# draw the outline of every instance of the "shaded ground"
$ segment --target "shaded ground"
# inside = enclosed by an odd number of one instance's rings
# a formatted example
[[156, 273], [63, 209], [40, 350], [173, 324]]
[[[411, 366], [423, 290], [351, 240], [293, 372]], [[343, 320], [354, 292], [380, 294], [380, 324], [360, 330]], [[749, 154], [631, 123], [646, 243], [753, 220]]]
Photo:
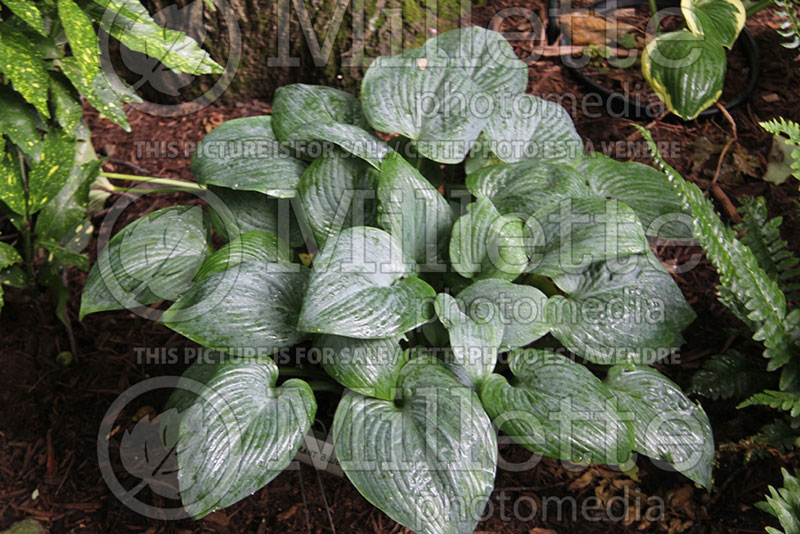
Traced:
[[[393, 533], [406, 531], [368, 504], [346, 480], [304, 466], [285, 473], [251, 497], [198, 522], [187, 520], [166, 522], [145, 518], [124, 507], [108, 489], [96, 462], [97, 431], [105, 411], [122, 390], [149, 377], [179, 374], [186, 365], [137, 361], [136, 348], [164, 347], [182, 350], [193, 345], [172, 331], [126, 312], [96, 314], [77, 322], [78, 295], [86, 274], [72, 270], [70, 308], [78, 354], [68, 367], [57, 362], [55, 355], [71, 347], [64, 327], [54, 317], [52, 303], [19, 297], [5, 306], [0, 337], [0, 405], [0, 529], [26, 516], [40, 519], [54, 532], [266, 533], [329, 532]], [[646, 458], [639, 461], [638, 481], [605, 468], [572, 471], [549, 459], [517, 473], [500, 469], [487, 520], [479, 524], [478, 531], [539, 534], [577, 532], [761, 532], [768, 517], [751, 506], [763, 496], [767, 484], [778, 484], [780, 464], [796, 469], [800, 463], [795, 456], [767, 458], [744, 463], [746, 449], [729, 447], [719, 454], [713, 494], [694, 488], [686, 479], [654, 468]], [[796, 183], [777, 187], [759, 180], [771, 140], [756, 122], [779, 115], [800, 120], [800, 70], [791, 53], [780, 47], [771, 15], [765, 13], [747, 23], [762, 49], [762, 74], [759, 86], [747, 105], [732, 112], [739, 140], [730, 153], [737, 154], [737, 166], [723, 163], [717, 199], [732, 202], [722, 213], [735, 217], [736, 199], [745, 194], [766, 196], [772, 215], [785, 215], [784, 235], [797, 249], [800, 224], [792, 202], [798, 198]], [[97, 151], [107, 157], [106, 171], [191, 179], [187, 160], [197, 141], [223, 120], [269, 112], [269, 104], [253, 101], [172, 119], [131, 112], [131, 135], [87, 112]], [[696, 268], [675, 278], [699, 317], [685, 332], [687, 340], [679, 364], [662, 369], [684, 387], [703, 359], [743, 340], [736, 332], [736, 323], [715, 298], [716, 274], [704, 259]], [[666, 158], [687, 177], [707, 188], [715, 173], [719, 154], [732, 129], [724, 118], [685, 124], [666, 119], [649, 124], [656, 140], [674, 144]], [[648, 161], [641, 140], [627, 120], [589, 116], [577, 111], [572, 115], [583, 138], [615, 158]], [[733, 410], [729, 404], [704, 401], [719, 443], [735, 442], [759, 430], [767, 412]], [[585, 95], [555, 58], [531, 64], [529, 92], [543, 96], [575, 93], [578, 100]], [[134, 426], [134, 418], [162, 405], [168, 392], [160, 391], [124, 411], [111, 441], [116, 444]], [[198, 201], [184, 195], [168, 195], [138, 203], [119, 223], [180, 200]], [[594, 521], [573, 518], [591, 495], [613, 504]], [[476, 22], [487, 23], [498, 9], [529, 3], [500, 0], [475, 12]], [[680, 260], [698, 251], [690, 248], [658, 250], [663, 260]], [[519, 447], [502, 446], [501, 457], [517, 463], [528, 457]], [[510, 18], [501, 30], [526, 32], [525, 23]], [[139, 497], [156, 505], [165, 500], [145, 488]], [[137, 481], [115, 464], [124, 486], [133, 487]], [[750, 175], [735, 172], [743, 160], [751, 163]], [[665, 504], [659, 521], [650, 521], [657, 514], [656, 497]], [[93, 242], [89, 252], [94, 260], [96, 246]], [[555, 499], [563, 499], [559, 514]], [[516, 50], [524, 57], [525, 44]]]

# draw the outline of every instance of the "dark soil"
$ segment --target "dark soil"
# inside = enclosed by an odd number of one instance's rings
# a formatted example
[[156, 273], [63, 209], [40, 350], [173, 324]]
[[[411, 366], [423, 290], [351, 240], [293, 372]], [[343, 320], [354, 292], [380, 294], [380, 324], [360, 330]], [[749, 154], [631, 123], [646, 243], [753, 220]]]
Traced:
[[[168, 329], [127, 312], [95, 314], [78, 323], [77, 314], [85, 272], [69, 271], [71, 297], [69, 309], [77, 351], [69, 366], [57, 362], [56, 355], [72, 348], [66, 329], [55, 317], [53, 303], [21, 294], [12, 295], [3, 311], [0, 372], [0, 529], [26, 517], [40, 520], [55, 534], [70, 532], [259, 533], [351, 532], [383, 534], [407, 532], [364, 500], [347, 480], [304, 466], [285, 472], [253, 496], [201, 520], [162, 521], [141, 516], [125, 507], [109, 490], [99, 470], [96, 450], [101, 419], [115, 398], [127, 388], [150, 377], [176, 375], [187, 366], [183, 363], [152, 363], [137, 357], [137, 349], [164, 347], [181, 351], [195, 345]], [[767, 484], [780, 484], [780, 466], [797, 469], [800, 456], [771, 454], [745, 462], [750, 447], [738, 443], [758, 430], [770, 417], [770, 411], [735, 410], [731, 403], [704, 400], [719, 448], [713, 493], [706, 493], [681, 476], [657, 469], [644, 457], [631, 477], [599, 466], [575, 470], [548, 459], [520, 472], [499, 469], [487, 519], [479, 525], [478, 531], [534, 534], [610, 532], [758, 533], [773, 520], [752, 505], [763, 498]], [[761, 181], [771, 138], [757, 123], [779, 115], [800, 121], [800, 69], [791, 52], [780, 47], [773, 15], [764, 12], [747, 23], [762, 50], [762, 77], [750, 102], [732, 112], [738, 137], [716, 173], [720, 154], [733, 129], [724, 117], [684, 124], [665, 117], [648, 125], [656, 140], [672, 148], [664, 153], [669, 163], [706, 190], [716, 174], [720, 189], [713, 195], [726, 219], [736, 218], [737, 199], [743, 195], [765, 195], [771, 215], [784, 215], [784, 237], [798, 250], [800, 223], [793, 201], [798, 200], [797, 182], [776, 186]], [[215, 126], [228, 119], [270, 112], [268, 103], [253, 101], [230, 106], [212, 106], [192, 115], [173, 119], [130, 112], [132, 131], [129, 135], [87, 109], [95, 148], [107, 158], [107, 171], [190, 179], [189, 158], [196, 143]], [[687, 340], [678, 361], [661, 369], [684, 387], [705, 358], [735, 345], [759, 360], [759, 352], [746, 343], [748, 335], [716, 299], [717, 275], [704, 258], [693, 270], [674, 276], [699, 318], [684, 332]], [[578, 106], [569, 109], [586, 144], [617, 159], [649, 161], [644, 144], [629, 121]], [[529, 92], [551, 99], [573, 94], [578, 103], [585, 95], [555, 57], [531, 63]], [[135, 424], [134, 420], [159, 409], [169, 393], [161, 391], [142, 398], [121, 413], [111, 437], [112, 449]], [[148, 196], [123, 214], [120, 225], [148, 211], [183, 201], [199, 202], [190, 195]], [[545, 6], [520, 0], [497, 0], [475, 10], [474, 23], [486, 25], [498, 10], [519, 5], [542, 11]], [[665, 263], [679, 262], [700, 251], [691, 247], [658, 247], [657, 252]], [[580, 505], [611, 501], [611, 507], [593, 520], [581, 518]], [[501, 456], [511, 462], [524, 462], [529, 456], [518, 446], [502, 445]], [[502, 31], [531, 32], [527, 22], [512, 17], [504, 21]], [[133, 487], [137, 481], [112, 457], [112, 464], [125, 487]], [[138, 496], [142, 501], [174, 507], [147, 487]], [[320, 398], [322, 423], [330, 416], [335, 396]], [[542, 42], [534, 39], [514, 46], [522, 58]], [[553, 500], [566, 502], [559, 517]], [[89, 250], [93, 261], [98, 247], [93, 240]], [[663, 514], [657, 514], [656, 502], [664, 502]], [[93, 221], [99, 226], [103, 213]]]

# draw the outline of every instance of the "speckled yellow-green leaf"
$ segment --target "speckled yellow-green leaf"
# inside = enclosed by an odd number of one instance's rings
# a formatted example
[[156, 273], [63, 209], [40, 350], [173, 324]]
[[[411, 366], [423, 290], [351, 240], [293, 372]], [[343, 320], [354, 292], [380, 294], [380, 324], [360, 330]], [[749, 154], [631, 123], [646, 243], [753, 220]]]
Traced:
[[41, 139], [35, 123], [35, 110], [17, 93], [8, 87], [0, 86], [0, 108], [2, 112], [0, 116], [0, 132], [6, 136], [26, 155], [38, 160], [41, 153]]
[[71, 51], [88, 83], [92, 82], [100, 68], [100, 56], [98, 39], [90, 19], [73, 0], [58, 0], [57, 4], [59, 17], [62, 23], [69, 42]]
[[62, 74], [50, 72], [50, 94], [53, 105], [55, 117], [61, 127], [67, 132], [72, 133], [82, 119], [82, 109], [80, 101], [80, 96], [69, 83]]
[[75, 158], [75, 142], [66, 133], [54, 127], [45, 137], [41, 160], [32, 166], [28, 178], [28, 198], [29, 212], [33, 214], [44, 206], [49, 200], [53, 199], [66, 182], [69, 177]]
[[48, 77], [46, 67], [36, 48], [23, 33], [17, 29], [8, 21], [4, 21], [0, 26], [0, 68], [7, 80], [11, 81], [15, 89], [43, 115], [49, 119], [50, 115], [47, 104]]
[[63, 58], [62, 63], [62, 71], [78, 91], [104, 116], [127, 131], [130, 129], [120, 96], [110, 84], [102, 71], [98, 71], [91, 82], [87, 81], [74, 58]]
[[0, 200], [10, 209], [16, 213], [21, 215], [25, 213], [25, 195], [19, 163], [13, 155], [5, 150], [5, 139], [0, 135]]
[[48, 260], [56, 259], [65, 264], [74, 266], [81, 270], [85, 271], [89, 271], [89, 260], [87, 256], [63, 246], [51, 239], [41, 239], [37, 241], [39, 246], [47, 250], [52, 256], [52, 258], [48, 257]]
[[11, 11], [13, 13], [38, 32], [43, 35], [46, 35], [43, 20], [40, 12], [36, 5], [31, 0], [2, 0], [2, 3], [6, 5]]
[[9, 266], [18, 263], [22, 261], [22, 258], [16, 249], [12, 246], [4, 242], [0, 242], [0, 269], [4, 269]]

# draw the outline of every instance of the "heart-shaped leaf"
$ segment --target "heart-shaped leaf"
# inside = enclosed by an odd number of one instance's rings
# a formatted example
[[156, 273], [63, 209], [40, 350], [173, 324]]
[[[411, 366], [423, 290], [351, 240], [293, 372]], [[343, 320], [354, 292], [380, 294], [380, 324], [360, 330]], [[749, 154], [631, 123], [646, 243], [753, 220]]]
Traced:
[[277, 89], [274, 96], [273, 107], [274, 120], [273, 125], [275, 135], [281, 142], [288, 142], [300, 139], [299, 137], [292, 137], [293, 132], [305, 124], [323, 122], [330, 122], [353, 125], [365, 128], [367, 125], [361, 110], [361, 105], [357, 98], [350, 94], [327, 86], [299, 84], [285, 85]]
[[502, 340], [505, 326], [499, 311], [493, 304], [487, 304], [493, 308], [489, 317], [484, 320], [477, 320], [464, 313], [456, 299], [444, 292], [436, 296], [435, 305], [436, 313], [442, 323], [448, 331], [450, 344], [452, 351], [452, 362], [464, 368], [473, 383], [478, 385], [494, 370], [497, 359], [497, 352]]
[[498, 104], [500, 108], [492, 114], [486, 126], [484, 135], [493, 154], [505, 162], [514, 162], [528, 159], [554, 161], [578, 159], [583, 156], [583, 143], [568, 113], [560, 104], [542, 99], [532, 95], [525, 94], [503, 100]]
[[434, 270], [442, 270], [453, 220], [453, 212], [446, 200], [424, 177], [398, 154], [394, 153], [386, 156], [382, 163], [377, 193], [379, 201], [379, 223], [403, 246], [403, 252], [420, 264]]
[[240, 350], [257, 349], [260, 354], [269, 354], [298, 343], [308, 337], [297, 329], [297, 320], [308, 278], [308, 269], [298, 264], [259, 262], [242, 263], [232, 266], [228, 270], [216, 272], [196, 281], [162, 316], [162, 322], [171, 329], [206, 347], [233, 354]]
[[317, 246], [321, 248], [330, 236], [335, 236], [345, 228], [355, 226], [374, 225], [376, 221], [376, 202], [377, 172], [361, 160], [346, 155], [340, 151], [335, 151], [328, 155], [321, 156], [314, 160], [302, 176], [298, 185], [298, 194], [306, 220], [314, 235]]
[[631, 414], [635, 441], [635, 450], [651, 457], [665, 462], [694, 481], [707, 488], [711, 487], [712, 462], [714, 457], [714, 440], [709, 420], [702, 407], [689, 400], [677, 385], [652, 368], [637, 365], [633, 370], [621, 365], [610, 369], [605, 383], [618, 398], [620, 405]]
[[554, 202], [536, 212], [526, 221], [525, 229], [532, 272], [553, 278], [564, 273], [581, 273], [591, 263], [607, 260], [619, 261], [633, 254], [640, 254], [649, 250], [643, 229], [632, 209], [614, 200], [565, 198]]
[[344, 230], [338, 237], [329, 239], [316, 258], [300, 317], [299, 328], [307, 332], [332, 334], [362, 339], [390, 338], [400, 335], [430, 320], [433, 313], [432, 302], [436, 291], [415, 275], [416, 265], [404, 255], [401, 247], [390, 234], [376, 228], [355, 227]]
[[569, 197], [580, 198], [588, 198], [592, 194], [586, 185], [584, 176], [576, 169], [570, 165], [559, 163], [535, 160], [524, 160], [518, 162], [489, 166], [466, 176], [466, 184], [471, 193], [477, 197], [484, 196], [489, 198], [501, 214], [516, 214], [526, 217], [555, 200]]
[[156, 211], [133, 222], [113, 237], [99, 255], [97, 261], [90, 271], [82, 294], [80, 318], [90, 313], [120, 309], [131, 309], [164, 300], [175, 300], [190, 287], [192, 279], [206, 257], [208, 245], [208, 232], [204, 224], [202, 209], [196, 206], [177, 206]]
[[498, 309], [504, 326], [501, 349], [506, 350], [524, 346], [547, 334], [550, 330], [545, 315], [546, 296], [536, 288], [527, 285], [515, 284], [504, 280], [494, 279], [486, 279], [474, 283], [457, 294], [458, 305], [468, 316], [477, 321], [493, 321], [494, 312]]
[[467, 213], [460, 217], [453, 226], [450, 244], [450, 259], [455, 270], [464, 277], [477, 279], [494, 278], [513, 280], [527, 268], [528, 260], [523, 241], [523, 223], [518, 217], [501, 215], [488, 198], [480, 197], [467, 207]]
[[553, 335], [571, 351], [590, 361], [606, 365], [631, 361], [651, 363], [672, 355], [675, 338], [696, 316], [670, 275], [658, 264], [658, 260], [650, 253], [646, 255], [631, 256], [625, 263], [614, 264], [605, 262], [593, 264], [584, 273], [559, 276], [553, 280], [568, 296], [552, 296], [547, 303], [547, 316]]
[[273, 133], [271, 116], [266, 115], [229, 120], [218, 126], [199, 143], [191, 164], [192, 173], [199, 183], [221, 186], [237, 190], [254, 191], [277, 197], [287, 198], [294, 197], [297, 183], [306, 167], [305, 163], [293, 157], [287, 148], [280, 143]]
[[714, 104], [721, 94], [725, 76], [727, 62], [723, 46], [718, 42], [686, 30], [682, 30], [663, 34], [652, 40], [644, 50], [642, 58], [642, 72], [650, 85], [669, 110], [686, 120], [692, 120], [701, 112]]
[[403, 395], [399, 405], [388, 401], [368, 398], [350, 391], [341, 401], [334, 417], [334, 439], [336, 455], [349, 479], [365, 498], [396, 521], [420, 534], [471, 533], [475, 528], [493, 488], [497, 457], [497, 448], [494, 430], [475, 393], [461, 384], [442, 364], [429, 357], [419, 357], [409, 361], [402, 369], [399, 382]]
[[188, 411], [181, 417], [178, 445], [178, 478], [183, 506], [197, 519], [217, 509], [228, 506], [260, 489], [287, 467], [298, 451], [315, 415], [317, 406], [311, 388], [301, 380], [291, 379], [276, 387], [278, 368], [270, 359], [242, 359], [238, 358], [219, 364]]
[[392, 401], [395, 397], [395, 389], [398, 375], [407, 358], [397, 338], [379, 339], [357, 339], [331, 335], [323, 335], [314, 340], [314, 347], [321, 352], [322, 364], [328, 374], [344, 386], [363, 395]]
[[290, 263], [292, 259], [292, 253], [287, 244], [275, 235], [256, 231], [249, 231], [237, 237], [206, 258], [194, 277], [199, 280], [213, 273], [229, 270], [242, 263], [249, 262], [276, 263], [281, 262]]
[[616, 408], [615, 398], [605, 385], [585, 367], [563, 356], [545, 351], [530, 349], [511, 352], [509, 359], [509, 365], [515, 377], [511, 384], [502, 375], [492, 374], [481, 388], [481, 400], [496, 425], [516, 442], [531, 451], [549, 457], [577, 462], [615, 464], [624, 463], [630, 456], [633, 446], [633, 433], [630, 424], [626, 422]]
[[691, 220], [687, 215], [666, 176], [661, 172], [649, 166], [636, 162], [620, 162], [604, 156], [597, 154], [588, 159], [579, 167], [587, 175], [589, 186], [599, 198], [616, 199], [633, 209], [641, 222], [647, 235], [668, 239], [691, 238]]
[[694, 33], [715, 41], [730, 49], [744, 26], [747, 16], [746, 10], [741, 0], [681, 0], [681, 11], [686, 21], [688, 28]]

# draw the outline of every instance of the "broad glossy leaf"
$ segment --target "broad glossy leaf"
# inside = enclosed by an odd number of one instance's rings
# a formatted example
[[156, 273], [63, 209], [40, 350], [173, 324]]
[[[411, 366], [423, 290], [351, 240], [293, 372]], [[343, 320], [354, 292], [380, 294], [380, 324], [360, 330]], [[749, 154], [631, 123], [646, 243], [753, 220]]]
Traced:
[[509, 357], [509, 365], [515, 377], [511, 384], [502, 375], [492, 374], [481, 388], [481, 401], [496, 425], [516, 442], [532, 452], [557, 459], [589, 463], [622, 464], [630, 457], [633, 446], [633, 433], [630, 425], [619, 412], [613, 395], [606, 386], [585, 367], [561, 355], [545, 351], [530, 349], [514, 351]]
[[453, 220], [453, 212], [446, 200], [424, 177], [398, 154], [392, 153], [385, 157], [382, 164], [377, 193], [379, 202], [379, 221], [382, 227], [395, 237], [402, 246], [403, 252], [414, 259], [417, 263], [425, 265], [435, 270], [442, 270]]
[[321, 352], [322, 364], [328, 374], [344, 386], [363, 395], [392, 401], [395, 397], [398, 374], [408, 358], [399, 344], [399, 338], [375, 339], [357, 339], [332, 335], [321, 335], [314, 340], [314, 347]]
[[412, 140], [421, 155], [440, 163], [457, 163], [463, 160], [486, 123], [486, 116], [478, 116], [470, 107], [482, 89], [461, 69], [451, 65], [451, 61], [445, 52], [435, 46], [429, 45], [389, 57], [383, 56], [376, 58], [369, 67], [364, 77], [361, 90], [364, 114], [372, 127], [380, 131], [400, 134]]
[[723, 46], [717, 42], [686, 30], [681, 30], [662, 34], [650, 42], [645, 49], [642, 58], [642, 71], [649, 84], [671, 111], [686, 120], [690, 120], [715, 103], [721, 94], [726, 72], [726, 56]]
[[41, 152], [41, 138], [37, 129], [34, 108], [29, 105], [14, 91], [7, 87], [0, 86], [0, 105], [4, 111], [0, 115], [0, 131], [12, 141], [22, 152], [35, 160], [39, 159]]
[[82, 294], [80, 318], [95, 312], [138, 307], [163, 300], [175, 300], [191, 286], [192, 279], [205, 258], [208, 244], [208, 233], [204, 225], [202, 209], [196, 206], [177, 206], [156, 211], [135, 221], [116, 234], [99, 254], [97, 261], [90, 271]]
[[276, 235], [294, 247], [300, 246], [303, 242], [303, 237], [297, 223], [297, 218], [288, 199], [276, 199], [261, 193], [250, 191], [239, 191], [222, 187], [210, 186], [207, 197], [210, 213], [215, 229], [224, 240], [228, 241], [243, 233], [251, 231], [257, 231]]
[[338, 146], [349, 153], [366, 161], [375, 168], [379, 169], [384, 156], [391, 151], [390, 147], [373, 133], [369, 132], [360, 126], [332, 121], [322, 121], [303, 124], [291, 132], [288, 143], [305, 156], [311, 158], [330, 153], [334, 147], [330, 144]]
[[32, 104], [41, 115], [49, 118], [50, 114], [47, 103], [49, 79], [46, 66], [36, 48], [30, 41], [27, 36], [14, 26], [11, 21], [0, 22], [0, 70], [4, 75], [5, 79], [12, 82], [15, 90], [21, 94], [25, 100]]
[[101, 70], [99, 41], [91, 20], [73, 0], [56, 0], [57, 4], [58, 15], [69, 42], [71, 54], [80, 70], [86, 83], [91, 84], [97, 74]]
[[476, 394], [459, 383], [453, 375], [434, 359], [419, 357], [409, 361], [402, 369], [399, 384], [404, 394], [399, 403], [368, 398], [349, 391], [339, 404], [334, 419], [334, 440], [336, 454], [347, 476], [365, 498], [396, 521], [420, 534], [471, 533], [474, 529], [493, 488], [497, 457], [497, 446], [494, 432]]
[[546, 296], [536, 288], [527, 285], [515, 284], [504, 280], [494, 279], [477, 281], [457, 294], [457, 299], [460, 307], [472, 320], [490, 321], [498, 308], [504, 327], [501, 350], [506, 350], [524, 346], [540, 338], [550, 331], [545, 315]]
[[529, 264], [523, 240], [523, 223], [518, 217], [501, 215], [488, 198], [480, 196], [476, 201], [467, 206], [467, 212], [459, 218], [453, 226], [450, 244], [450, 260], [455, 270], [464, 277], [477, 279], [494, 278], [512, 280], [518, 277]]
[[303, 208], [305, 219], [312, 231], [318, 247], [322, 247], [329, 237], [337, 235], [344, 228], [355, 226], [374, 225], [376, 221], [376, 200], [377, 172], [361, 160], [337, 150], [315, 159], [301, 177], [297, 187], [299, 200]]
[[293, 157], [289, 152], [273, 135], [270, 116], [265, 115], [230, 120], [217, 127], [200, 142], [192, 159], [192, 172], [198, 182], [239, 190], [254, 191], [277, 197], [288, 198], [295, 196], [297, 183], [306, 167], [305, 163]]
[[691, 237], [691, 220], [687, 215], [666, 176], [655, 168], [636, 162], [619, 162], [596, 153], [579, 167], [588, 179], [589, 186], [597, 197], [618, 200], [633, 209], [641, 222], [647, 235], [670, 239]]
[[730, 49], [744, 26], [747, 17], [746, 10], [741, 0], [681, 0], [681, 11], [686, 21], [688, 28], [694, 33], [715, 41]]
[[6, 5], [11, 11], [15, 15], [17, 16], [34, 29], [41, 34], [45, 35], [44, 21], [38, 8], [34, 3], [26, 0], [2, 0], [2, 3]]
[[448, 332], [450, 344], [452, 351], [452, 362], [462, 367], [466, 372], [474, 384], [479, 384], [492, 373], [496, 365], [498, 349], [502, 342], [505, 327], [498, 308], [492, 304], [487, 305], [491, 308], [491, 315], [484, 320], [474, 319], [464, 312], [458, 300], [448, 294], [442, 293], [436, 296], [435, 305], [437, 316]]
[[206, 258], [194, 278], [199, 280], [211, 274], [232, 269], [242, 263], [249, 262], [274, 263], [281, 262], [290, 263], [292, 259], [292, 252], [288, 245], [275, 235], [256, 231], [251, 231], [242, 234], [224, 245], [218, 250]]
[[9, 244], [4, 242], [0, 242], [0, 270], [3, 270], [14, 264], [22, 262], [22, 258], [15, 248]]
[[178, 479], [183, 506], [197, 519], [217, 509], [231, 505], [261, 488], [283, 471], [295, 456], [314, 418], [317, 406], [311, 388], [302, 380], [290, 379], [277, 388], [278, 368], [269, 358], [258, 359], [234, 359], [217, 365], [214, 373], [201, 389], [201, 394], [181, 418], [177, 447], [178, 463]]
[[328, 240], [315, 260], [298, 327], [305, 332], [333, 334], [362, 339], [388, 338], [398, 336], [430, 320], [433, 313], [432, 302], [436, 292], [416, 275], [416, 265], [404, 254], [400, 245], [387, 232], [371, 227], [354, 227], [343, 231], [337, 238]]
[[32, 165], [28, 177], [28, 202], [30, 214], [40, 210], [46, 203], [54, 198], [64, 186], [69, 178], [75, 159], [76, 145], [74, 140], [63, 131], [57, 128], [53, 128], [44, 136], [43, 147], [40, 160]]
[[5, 140], [0, 134], [0, 201], [6, 205], [11, 210], [19, 215], [24, 215], [26, 210], [25, 188], [24, 188], [20, 165], [21, 165], [20, 159], [5, 148]]
[[199, 279], [163, 314], [162, 321], [170, 328], [206, 347], [233, 354], [242, 349], [255, 349], [270, 354], [303, 341], [307, 336], [297, 330], [297, 320], [305, 291], [309, 270], [298, 264], [257, 262], [240, 263], [225, 271], [216, 272]]
[[605, 383], [618, 398], [621, 407], [631, 413], [635, 440], [635, 450], [653, 458], [665, 462], [694, 481], [707, 488], [711, 487], [712, 463], [714, 456], [714, 439], [709, 420], [702, 407], [689, 400], [677, 385], [652, 368], [641, 366], [630, 369], [620, 365], [609, 370]]
[[606, 260], [623, 261], [628, 255], [645, 253], [649, 248], [642, 227], [632, 209], [616, 200], [562, 198], [535, 212], [527, 221], [525, 227], [532, 273], [553, 277], [566, 273], [580, 273], [591, 263]]
[[131, 131], [122, 103], [141, 101], [137, 96], [125, 88], [114, 86], [101, 69], [90, 79], [85, 78], [77, 61], [74, 57], [68, 57], [61, 60], [62, 71], [82, 96], [86, 98], [93, 107], [99, 111], [102, 115], [127, 131]]
[[50, 93], [53, 105], [55, 117], [61, 127], [73, 136], [76, 129], [81, 122], [83, 117], [83, 113], [79, 94], [60, 73], [56, 73], [50, 72]]
[[105, 9], [92, 9], [102, 28], [128, 48], [156, 59], [165, 66], [176, 72], [182, 72], [194, 75], [221, 73], [225, 70], [214, 61], [208, 53], [204, 51], [196, 41], [184, 32], [163, 27], [156, 22], [138, 0], [93, 0]]
[[567, 111], [560, 104], [542, 99], [532, 95], [526, 94], [506, 99], [498, 103], [499, 108], [490, 118], [483, 134], [493, 154], [506, 163], [530, 159], [550, 161], [573, 160], [583, 156], [583, 143]]
[[651, 253], [629, 257], [625, 263], [614, 264], [603, 262], [593, 264], [583, 273], [556, 277], [554, 281], [568, 296], [555, 295], [547, 302], [547, 316], [553, 335], [571, 351], [590, 361], [606, 365], [630, 361], [652, 363], [671, 355], [676, 337], [696, 316], [670, 275], [659, 264], [657, 259]]
[[484, 196], [489, 198], [500, 213], [507, 214], [517, 214], [526, 217], [555, 200], [571, 197], [578, 198], [589, 198], [591, 193], [585, 182], [585, 177], [576, 169], [568, 164], [535, 160], [524, 160], [517, 162], [490, 166], [469, 174], [466, 178], [466, 184], [471, 193], [477, 197]]

